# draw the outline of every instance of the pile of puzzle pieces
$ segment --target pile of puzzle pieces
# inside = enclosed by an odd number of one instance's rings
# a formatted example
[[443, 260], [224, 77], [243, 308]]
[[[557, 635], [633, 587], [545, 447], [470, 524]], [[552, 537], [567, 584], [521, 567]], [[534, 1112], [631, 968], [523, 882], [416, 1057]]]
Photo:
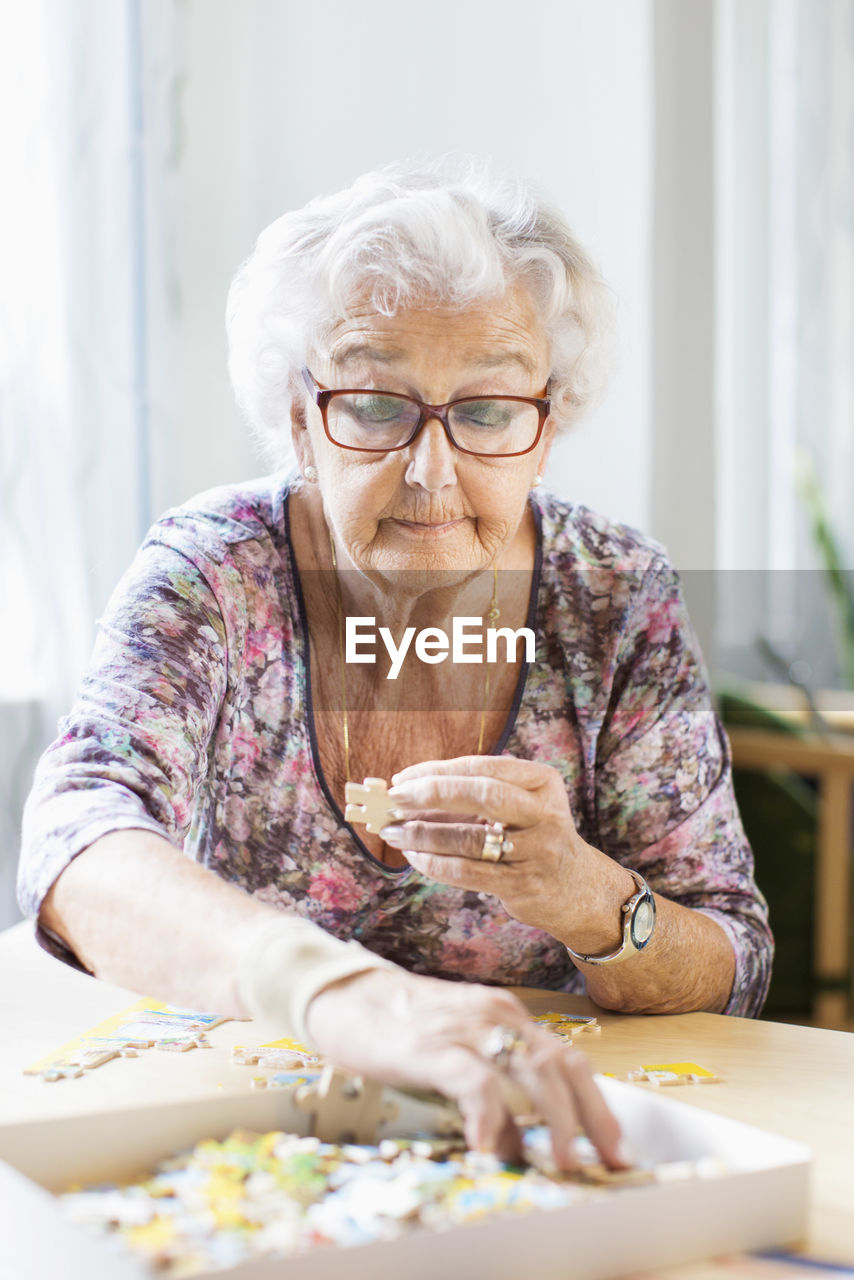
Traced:
[[385, 1139], [377, 1144], [336, 1143], [279, 1132], [260, 1134], [237, 1130], [224, 1140], [206, 1140], [160, 1163], [151, 1173], [126, 1185], [103, 1183], [88, 1189], [75, 1188], [59, 1198], [67, 1218], [97, 1233], [116, 1237], [164, 1276], [184, 1277], [236, 1265], [249, 1257], [294, 1255], [321, 1245], [345, 1247], [398, 1238], [411, 1231], [448, 1228], [498, 1215], [551, 1209], [620, 1192], [621, 1187], [647, 1183], [714, 1178], [727, 1171], [718, 1160], [681, 1161], [615, 1174], [605, 1172], [588, 1143], [579, 1173], [555, 1175], [538, 1166], [550, 1150], [549, 1134], [540, 1126], [525, 1132], [526, 1165], [506, 1165], [493, 1156], [467, 1150], [461, 1141], [431, 1138]]

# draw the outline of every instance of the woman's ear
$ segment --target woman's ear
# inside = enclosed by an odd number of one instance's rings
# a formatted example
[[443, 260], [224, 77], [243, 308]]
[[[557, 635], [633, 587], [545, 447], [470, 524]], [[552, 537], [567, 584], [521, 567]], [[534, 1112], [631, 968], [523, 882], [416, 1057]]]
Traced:
[[305, 391], [300, 379], [292, 375], [290, 381], [291, 404], [290, 411], [290, 426], [293, 449], [301, 472], [305, 474], [306, 467], [314, 463], [313, 454], [307, 420]]
[[545, 474], [549, 457], [556, 433], [557, 428], [553, 418], [549, 417], [544, 426], [543, 434], [536, 452], [537, 461], [536, 472], [541, 479]]

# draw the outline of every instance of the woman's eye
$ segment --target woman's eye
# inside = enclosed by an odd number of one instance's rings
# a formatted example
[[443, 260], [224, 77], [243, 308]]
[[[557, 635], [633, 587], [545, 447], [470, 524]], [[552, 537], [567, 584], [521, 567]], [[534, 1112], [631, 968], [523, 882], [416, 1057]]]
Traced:
[[456, 412], [460, 421], [472, 426], [488, 428], [501, 428], [509, 425], [512, 420], [512, 406], [504, 402], [496, 400], [484, 400], [467, 402], [458, 406]]
[[378, 395], [353, 397], [352, 412], [363, 421], [370, 423], [386, 423], [400, 416], [402, 409], [402, 402], [392, 397]]

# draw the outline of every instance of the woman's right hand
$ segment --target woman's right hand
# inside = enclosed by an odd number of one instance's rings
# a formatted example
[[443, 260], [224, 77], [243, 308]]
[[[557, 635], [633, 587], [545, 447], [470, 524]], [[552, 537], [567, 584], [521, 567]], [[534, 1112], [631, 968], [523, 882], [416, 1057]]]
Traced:
[[[502, 1093], [502, 1073], [523, 1089], [551, 1131], [553, 1159], [559, 1169], [572, 1170], [579, 1166], [573, 1142], [580, 1124], [608, 1166], [623, 1169], [628, 1163], [621, 1148], [620, 1129], [594, 1081], [587, 1057], [531, 1021], [521, 1001], [504, 989], [450, 982], [389, 969], [361, 972], [322, 989], [309, 1003], [305, 1020], [313, 1048], [342, 1069], [389, 1083], [431, 1088], [453, 1098], [461, 1109], [468, 1146], [514, 1160], [520, 1153], [520, 1134]], [[501, 1027], [522, 1037], [527, 1048], [514, 1048], [499, 1071], [490, 1040]]]

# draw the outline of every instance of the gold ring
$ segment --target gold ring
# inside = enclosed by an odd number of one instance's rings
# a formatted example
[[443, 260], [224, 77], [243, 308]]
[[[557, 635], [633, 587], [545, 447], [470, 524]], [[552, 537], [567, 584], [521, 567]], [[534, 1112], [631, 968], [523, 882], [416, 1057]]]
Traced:
[[491, 1059], [497, 1069], [505, 1072], [509, 1066], [514, 1053], [527, 1052], [529, 1046], [523, 1035], [513, 1028], [506, 1026], [496, 1026], [490, 1032], [484, 1044], [484, 1056]]
[[481, 859], [495, 863], [500, 861], [504, 853], [509, 851], [505, 847], [508, 843], [504, 838], [504, 826], [499, 822], [495, 822], [486, 826], [481, 853]]

